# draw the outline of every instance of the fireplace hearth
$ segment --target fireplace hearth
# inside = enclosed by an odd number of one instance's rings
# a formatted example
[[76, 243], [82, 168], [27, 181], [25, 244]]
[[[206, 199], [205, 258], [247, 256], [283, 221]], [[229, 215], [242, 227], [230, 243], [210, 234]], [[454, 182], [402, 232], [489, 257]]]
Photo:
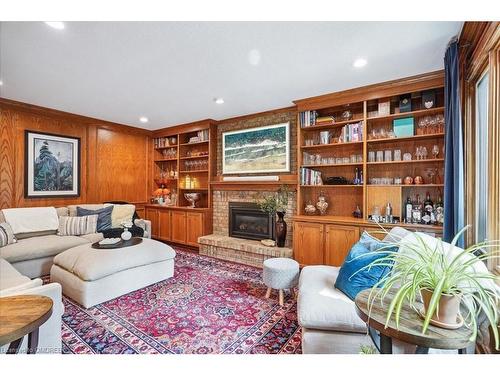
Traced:
[[229, 236], [238, 238], [254, 240], [271, 239], [275, 238], [274, 237], [275, 216], [262, 211], [256, 203], [238, 202], [229, 202]]

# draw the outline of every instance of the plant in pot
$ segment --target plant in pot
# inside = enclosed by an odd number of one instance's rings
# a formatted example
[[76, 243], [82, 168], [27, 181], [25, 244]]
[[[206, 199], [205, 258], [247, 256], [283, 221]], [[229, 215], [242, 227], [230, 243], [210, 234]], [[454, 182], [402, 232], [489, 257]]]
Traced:
[[[426, 235], [418, 233], [401, 238], [392, 234], [391, 241], [384, 241], [386, 245], [378, 251], [387, 253], [385, 257], [379, 258], [362, 269], [378, 266], [392, 267], [390, 272], [374, 285], [368, 299], [370, 311], [376, 301], [383, 302], [389, 291], [393, 290], [394, 296], [387, 307], [386, 328], [394, 315], [395, 326], [399, 328], [399, 320], [403, 306], [407, 304], [416, 310], [423, 317], [422, 333], [426, 332], [430, 324], [450, 329], [459, 328], [463, 323], [473, 331], [470, 340], [475, 341], [477, 335], [479, 318], [488, 320], [493, 332], [496, 347], [499, 347], [498, 321], [499, 317], [498, 313], [500, 297], [500, 288], [495, 284], [495, 280], [500, 281], [499, 277], [490, 273], [484, 264], [486, 260], [499, 257], [500, 241], [486, 241], [470, 246], [465, 250], [455, 247], [459, 237], [469, 228], [465, 226], [454, 238], [450, 244], [445, 244], [439, 239], [431, 241]], [[423, 308], [418, 310], [416, 304], [423, 301]], [[387, 248], [400, 247], [397, 253]]]
[[275, 233], [276, 245], [279, 247], [284, 247], [286, 238], [287, 230], [287, 225], [284, 220], [284, 216], [288, 205], [289, 191], [286, 185], [282, 185], [275, 194], [267, 195], [260, 198], [257, 202], [261, 210], [271, 215], [276, 215], [279, 217], [275, 222]]

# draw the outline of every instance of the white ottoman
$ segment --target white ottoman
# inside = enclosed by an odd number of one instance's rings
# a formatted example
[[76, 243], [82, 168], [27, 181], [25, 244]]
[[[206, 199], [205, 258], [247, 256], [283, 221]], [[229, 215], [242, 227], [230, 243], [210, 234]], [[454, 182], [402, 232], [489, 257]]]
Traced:
[[173, 276], [175, 252], [171, 247], [159, 241], [144, 238], [140, 244], [128, 247], [113, 249], [93, 249], [90, 243], [71, 248], [57, 255], [54, 259], [54, 263], [50, 271], [51, 281], [61, 283], [64, 294], [87, 308], [166, 279]]
[[271, 258], [264, 261], [263, 266], [263, 279], [265, 284], [268, 288], [266, 294], [266, 298], [269, 298], [272, 290], [275, 289], [279, 291], [279, 304], [283, 307], [284, 299], [283, 289], [290, 289], [294, 295], [295, 294], [294, 289], [298, 282], [299, 272], [299, 264], [295, 260], [288, 258]]

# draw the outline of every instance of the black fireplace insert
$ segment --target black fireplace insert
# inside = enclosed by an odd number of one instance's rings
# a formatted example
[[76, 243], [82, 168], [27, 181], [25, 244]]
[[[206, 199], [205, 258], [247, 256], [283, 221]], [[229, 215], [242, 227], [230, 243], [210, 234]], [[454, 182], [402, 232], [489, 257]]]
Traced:
[[262, 211], [256, 203], [236, 202], [229, 202], [229, 236], [238, 238], [255, 240], [270, 239], [274, 239], [275, 216]]

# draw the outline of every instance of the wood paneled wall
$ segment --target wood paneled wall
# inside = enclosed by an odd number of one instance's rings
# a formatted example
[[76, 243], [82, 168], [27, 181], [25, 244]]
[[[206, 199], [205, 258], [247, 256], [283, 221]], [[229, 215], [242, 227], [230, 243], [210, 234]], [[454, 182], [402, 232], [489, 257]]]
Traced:
[[[147, 202], [151, 189], [150, 162], [150, 131], [121, 125], [16, 102], [0, 98], [0, 208], [36, 206], [61, 206], [70, 204], [102, 202], [108, 200], [121, 200], [139, 203]], [[81, 184], [79, 197], [56, 198], [24, 198], [24, 138], [25, 130], [30, 130], [79, 137], [81, 141]]]

